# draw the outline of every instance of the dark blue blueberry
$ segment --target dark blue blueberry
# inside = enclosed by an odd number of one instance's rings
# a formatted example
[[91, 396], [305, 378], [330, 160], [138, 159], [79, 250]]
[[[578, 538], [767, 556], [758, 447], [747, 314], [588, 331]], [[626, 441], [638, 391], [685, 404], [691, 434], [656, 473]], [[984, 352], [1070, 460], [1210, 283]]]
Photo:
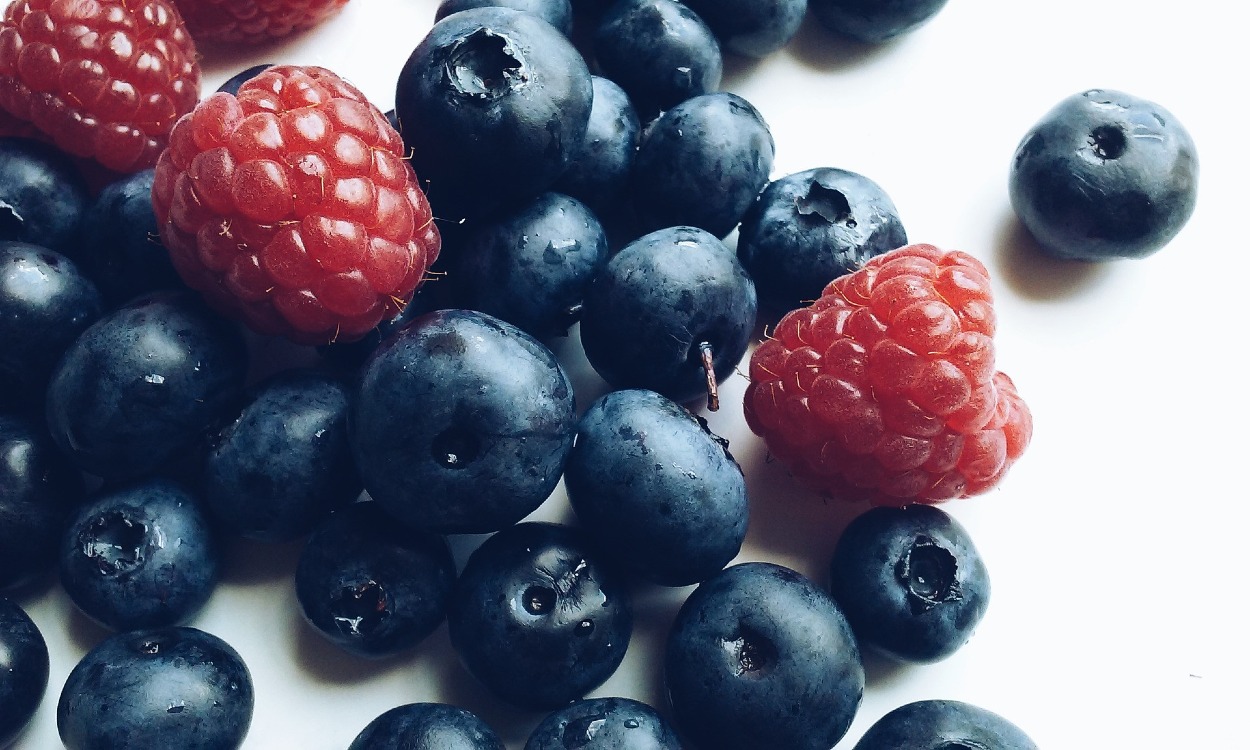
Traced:
[[41, 397], [57, 361], [76, 338], [102, 314], [103, 304], [96, 286], [65, 256], [39, 246], [18, 242], [0, 241], [0, 342], [0, 388], [14, 388], [21, 392], [21, 397]]
[[862, 644], [902, 662], [926, 663], [944, 659], [966, 643], [987, 609], [990, 591], [988, 572], [965, 529], [941, 509], [924, 504], [901, 508], [877, 507], [855, 518], [840, 538], [830, 566], [830, 589]]
[[67, 750], [234, 750], [242, 745], [251, 723], [254, 706], [254, 692], [251, 674], [240, 656], [229, 644], [210, 634], [187, 626], [119, 633], [105, 640], [85, 655], [72, 670], [61, 693], [57, 714], [58, 730]]
[[581, 340], [591, 366], [614, 388], [648, 388], [682, 403], [708, 394], [710, 408], [716, 409], [713, 385], [729, 377], [747, 350], [755, 323], [757, 304], [755, 287], [732, 251], [714, 236], [694, 227], [676, 227], [655, 231], [634, 241], [613, 256], [588, 292], [580, 327]]
[[471, 554], [458, 582], [447, 617], [452, 645], [469, 671], [495, 695], [510, 704], [529, 710], [551, 710], [577, 699], [604, 682], [622, 662], [632, 631], [632, 611], [625, 584], [614, 572], [595, 559], [589, 542], [577, 529], [550, 523], [522, 522], [493, 535]]
[[389, 514], [413, 526], [443, 533], [486, 533], [516, 522], [540, 506], [557, 484], [577, 426], [573, 385], [551, 351], [516, 327], [485, 314], [466, 310], [447, 310], [423, 315], [385, 340], [364, 367], [349, 421], [349, 439], [367, 491]]
[[446, 220], [487, 215], [497, 207], [534, 196], [550, 188], [570, 162], [585, 133], [593, 97], [590, 73], [580, 54], [563, 34], [535, 15], [504, 7], [484, 7], [453, 14], [435, 25], [406, 61], [397, 82], [396, 109], [406, 144], [412, 147], [412, 165], [427, 192], [436, 216]]
[[218, 581], [221, 552], [198, 499], [180, 485], [164, 478], [154, 478], [99, 492], [75, 512], [61, 538], [59, 554], [60, 580], [69, 597], [86, 615], [109, 628], [120, 631], [174, 625], [187, 621], [208, 600]]
[[715, 91], [720, 87], [723, 71], [723, 62], [719, 45], [713, 32], [694, 11], [676, 0], [616, 0], [600, 18], [594, 31], [593, 42], [594, 56], [603, 75], [617, 83], [630, 97], [641, 114], [650, 117], [689, 98]]
[[273, 63], [262, 63], [245, 69], [234, 75], [217, 88], [217, 92], [227, 93], [233, 95], [237, 95], [241, 86], [245, 83], [271, 67]]
[[700, 582], [723, 568], [738, 554], [746, 533], [748, 513], [746, 486], [742, 471], [728, 451], [726, 442], [710, 432], [705, 423], [686, 409], [651, 390], [621, 390], [603, 396], [584, 413], [564, 474], [568, 495], [579, 521], [594, 540], [621, 568], [660, 585], [682, 586]]
[[53, 444], [42, 421], [23, 415], [0, 413], [0, 590], [25, 583], [53, 566], [59, 541], [70, 511], [82, 498], [84, 490], [82, 475]]
[[639, 119], [631, 101], [621, 87], [607, 78], [595, 76], [592, 78], [594, 97], [587, 131], [568, 168], [556, 183], [556, 189], [582, 201], [598, 212], [609, 213], [627, 188], [640, 134]]
[[354, 740], [347, 750], [505, 750], [505, 745], [495, 732], [481, 719], [470, 711], [452, 705], [436, 703], [413, 703], [394, 708], [376, 717]]
[[453, 13], [481, 7], [505, 7], [534, 14], [546, 21], [566, 36], [571, 36], [573, 25], [573, 10], [571, 0], [442, 0], [436, 11], [435, 20], [440, 20]]
[[5, 137], [0, 139], [0, 239], [31, 243], [65, 253], [70, 252], [72, 243], [77, 240], [79, 227], [90, 200], [87, 186], [73, 163], [62, 153], [50, 145], [29, 139]]
[[763, 57], [782, 48], [796, 35], [806, 13], [808, 0], [684, 0], [711, 28], [725, 49], [749, 57]]
[[1064, 99], [1031, 128], [1017, 147], [1009, 176], [1010, 200], [1021, 221], [1046, 252], [1058, 258], [1091, 261], [1146, 257], [1162, 248], [1176, 236], [1193, 212], [1197, 198], [1198, 159], [1192, 138], [1178, 120], [1158, 104], [1117, 91], [1094, 89]]
[[466, 306], [496, 316], [539, 338], [566, 335], [569, 327], [579, 319], [586, 291], [608, 259], [608, 240], [595, 214], [578, 200], [559, 193], [545, 193], [536, 199], [492, 219], [474, 225], [461, 251], [458, 272], [464, 279], [472, 279], [464, 301]]
[[605, 697], [583, 699], [550, 714], [534, 729], [523, 750], [681, 750], [682, 746], [673, 728], [654, 708], [638, 701], [626, 698]]
[[809, 6], [813, 15], [827, 28], [866, 43], [879, 43], [912, 31], [922, 25], [941, 10], [948, 0], [809, 0]]
[[769, 563], [744, 563], [728, 568], [699, 586], [681, 607], [669, 633], [665, 655], [665, 680], [676, 726], [695, 747], [722, 750], [758, 750], [762, 748], [785, 748], [789, 750], [828, 750], [844, 736], [858, 709], [866, 680], [854, 635], [834, 601], [811, 581], [793, 570]]
[[110, 479], [136, 477], [188, 452], [234, 403], [241, 392], [247, 368], [247, 351], [238, 329], [214, 315], [190, 292], [162, 292], [142, 297], [96, 321], [68, 348], [53, 375], [47, 392], [47, 416], [52, 436], [82, 470]]
[[17, 604], [0, 596], [0, 748], [7, 748], [30, 721], [42, 701], [47, 686], [49, 674], [49, 656], [45, 640], [36, 625]]
[[736, 252], [754, 281], [762, 303], [784, 312], [806, 305], [819, 297], [827, 284], [837, 277], [855, 271], [870, 258], [908, 243], [906, 233], [891, 199], [876, 183], [854, 172], [829, 168], [816, 168], [790, 175], [769, 183], [742, 219]]
[[236, 419], [215, 437], [204, 464], [202, 491], [207, 506], [223, 527], [244, 536], [264, 541], [287, 541], [309, 533], [328, 513], [353, 501], [362, 489], [347, 440], [347, 417], [349, 406], [349, 386], [340, 379], [318, 370], [298, 369], [281, 372], [258, 385]]
[[775, 151], [773, 137], [759, 112], [746, 100], [734, 94], [721, 92], [694, 97], [677, 105], [648, 126], [641, 139], [632, 174], [632, 196], [642, 223], [650, 229], [680, 225], [697, 226], [721, 238], [731, 233], [768, 181]]
[[416, 646], [443, 622], [456, 575], [455, 562], [444, 537], [398, 526], [372, 502], [355, 503], [333, 513], [310, 536], [301, 555], [295, 576], [296, 594], [306, 621], [327, 639], [349, 653], [368, 658], [386, 657]]
[[965, 748], [980, 750], [1037, 750], [1037, 745], [1017, 727], [998, 714], [971, 704], [952, 700], [931, 699], [913, 702], [890, 711], [870, 727], [855, 746], [853, 750], [899, 750], [904, 748], [919, 750], [961, 750]]

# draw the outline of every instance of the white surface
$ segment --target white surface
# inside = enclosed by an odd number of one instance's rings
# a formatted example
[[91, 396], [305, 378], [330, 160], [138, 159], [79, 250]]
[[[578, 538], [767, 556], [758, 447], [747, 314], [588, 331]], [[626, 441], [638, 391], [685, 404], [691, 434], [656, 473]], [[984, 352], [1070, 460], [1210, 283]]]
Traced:
[[[1003, 714], [1030, 733], [1042, 748], [1246, 748], [1240, 725], [1250, 664], [1243, 616], [1245, 541], [1250, 518], [1245, 474], [1250, 418], [1244, 368], [1250, 259], [1239, 231], [1245, 212], [1244, 58], [1236, 24], [1206, 0], [1179, 5], [1155, 0], [1054, 0], [1042, 3], [954, 0], [926, 28], [880, 49], [851, 48], [809, 24], [790, 47], [757, 66], [731, 60], [725, 86], [755, 103], [770, 124], [777, 143], [775, 177], [819, 165], [852, 169], [873, 178], [891, 194], [912, 239], [965, 250], [984, 260], [993, 275], [999, 317], [998, 362], [1014, 379], [1036, 418], [1033, 445], [996, 492], [945, 506], [969, 528], [987, 562], [995, 586], [988, 614], [967, 647], [940, 664], [904, 669], [869, 660], [869, 683], [859, 716], [840, 747], [849, 748], [875, 719], [906, 701], [937, 697], [964, 699]], [[1037, 254], [1012, 217], [1005, 188], [1008, 163], [1021, 135], [1059, 99], [1090, 87], [1118, 88], [1163, 104], [1189, 128], [1201, 155], [1200, 199], [1192, 221], [1171, 245], [1149, 260], [1093, 266], [1047, 261]], [[224, 583], [192, 624], [222, 636], [239, 650], [253, 671], [258, 702], [247, 748], [344, 748], [372, 718], [395, 705], [424, 699], [456, 702], [482, 715], [517, 749], [540, 717], [508, 710], [473, 685], [450, 652], [444, 627], [411, 655], [379, 663], [358, 662], [326, 645], [300, 619], [289, 581], [299, 546], [235, 545]], [[331, 23], [284, 45], [230, 57], [205, 50], [205, 91], [256, 61], [320, 64], [354, 81], [383, 110], [392, 107], [395, 74], [432, 22], [437, 0], [355, 0]], [[817, 497], [797, 486], [743, 425], [740, 407], [745, 378], [735, 376], [725, 387], [722, 411], [711, 418], [747, 472], [754, 511], [744, 559], [775, 560], [821, 579], [843, 518], [820, 510]], [[79, 656], [104, 635], [53, 586], [20, 597], [49, 640], [52, 656], [50, 688], [33, 726], [16, 746], [25, 750], [59, 747], [54, 712], [61, 685]], [[666, 628], [685, 592], [642, 587], [636, 595], [637, 629], [623, 668], [595, 695], [629, 695], [663, 706], [658, 657]], [[556, 347], [577, 378], [582, 408], [603, 391], [572, 339]], [[569, 517], [560, 489], [536, 515], [553, 520]], [[457, 540], [461, 560], [478, 539]]]

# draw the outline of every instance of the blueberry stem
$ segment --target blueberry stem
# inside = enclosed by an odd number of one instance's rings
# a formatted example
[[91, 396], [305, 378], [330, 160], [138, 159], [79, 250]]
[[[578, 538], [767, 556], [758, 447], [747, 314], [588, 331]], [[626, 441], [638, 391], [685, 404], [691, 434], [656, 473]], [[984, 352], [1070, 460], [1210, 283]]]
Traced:
[[707, 388], [707, 407], [709, 411], [717, 411], [719, 407], [719, 401], [718, 388], [714, 366], [712, 346], [709, 342], [704, 341], [699, 344], [700, 357], [706, 378]]

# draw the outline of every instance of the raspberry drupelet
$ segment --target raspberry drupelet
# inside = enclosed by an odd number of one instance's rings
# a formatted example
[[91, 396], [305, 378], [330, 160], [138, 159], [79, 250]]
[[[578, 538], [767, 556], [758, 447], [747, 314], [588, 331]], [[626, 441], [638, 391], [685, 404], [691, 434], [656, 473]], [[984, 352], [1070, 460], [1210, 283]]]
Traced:
[[186, 22], [188, 30], [199, 43], [224, 43], [254, 45], [309, 29], [339, 12], [349, 0], [176, 0]]
[[921, 244], [904, 247], [869, 260], [861, 269], [832, 281], [814, 304], [788, 313], [752, 356], [744, 408], [748, 426], [767, 441], [770, 452], [806, 483], [835, 497], [887, 505], [941, 501], [978, 494], [994, 486], [1026, 448], [1032, 433], [1032, 416], [1009, 377], [994, 370], [995, 316], [987, 270], [972, 255]]
[[327, 69], [310, 66], [274, 66], [243, 84], [237, 95], [214, 93], [177, 124], [156, 168], [153, 202], [162, 238], [181, 277], [221, 312], [241, 320], [258, 333], [285, 336], [304, 345], [355, 340], [405, 307], [438, 253], [441, 241], [428, 204], [406, 159], [401, 137], [360, 91]]

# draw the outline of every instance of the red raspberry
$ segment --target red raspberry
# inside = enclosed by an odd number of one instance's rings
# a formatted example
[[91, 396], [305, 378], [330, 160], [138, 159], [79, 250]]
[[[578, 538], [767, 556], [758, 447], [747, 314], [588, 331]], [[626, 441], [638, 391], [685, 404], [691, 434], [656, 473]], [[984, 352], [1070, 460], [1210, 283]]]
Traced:
[[0, 108], [17, 120], [30, 122], [61, 150], [76, 156], [92, 158], [110, 170], [132, 172], [151, 167], [163, 149], [174, 122], [194, 106], [199, 96], [200, 75], [194, 44], [171, 0], [16, 0], [9, 4], [0, 23]]
[[256, 44], [313, 27], [338, 12], [349, 0], [176, 0], [191, 34], [199, 42]]
[[920, 502], [933, 503], [980, 493], [994, 486], [1028, 445], [1032, 430], [1032, 416], [1007, 375], [993, 370], [995, 318], [988, 274], [981, 262], [963, 252], [944, 252], [931, 245], [910, 245], [873, 258], [859, 270], [831, 282], [811, 306], [789, 312], [752, 356], [744, 408], [749, 427], [767, 441], [771, 453], [807, 483], [833, 496], [892, 505]]
[[156, 168], [152, 198], [162, 238], [180, 275], [223, 313], [241, 319], [259, 333], [283, 335], [307, 345], [359, 338], [406, 305], [441, 247], [427, 201], [405, 156], [402, 140], [383, 115], [356, 88], [325, 68], [275, 65], [243, 84], [237, 96], [215, 92], [177, 123]]

